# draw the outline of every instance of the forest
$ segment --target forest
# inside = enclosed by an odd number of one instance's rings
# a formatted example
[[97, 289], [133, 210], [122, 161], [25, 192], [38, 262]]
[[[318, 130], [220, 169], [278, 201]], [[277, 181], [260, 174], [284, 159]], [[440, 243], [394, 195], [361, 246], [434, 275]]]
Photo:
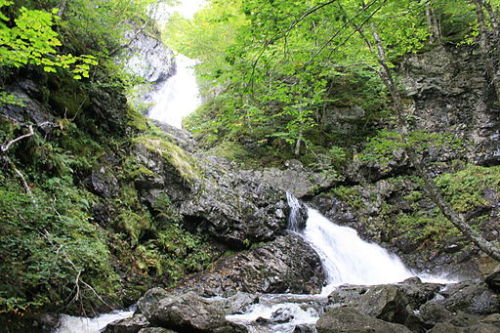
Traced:
[[[443, 276], [459, 284], [443, 296], [430, 287], [418, 301], [410, 289], [392, 284], [400, 280], [380, 280], [403, 295], [397, 308], [413, 309], [419, 315], [366, 311], [357, 297], [331, 294], [328, 303], [338, 299], [383, 325], [398, 325], [415, 332], [467, 332], [481, 328], [496, 331], [498, 323], [486, 316], [498, 315], [500, 243], [500, 120], [500, 0], [207, 0], [193, 16], [167, 10], [180, 4], [195, 6], [187, 0], [0, 0], [0, 322], [8, 332], [57, 332], [57, 314], [91, 317], [135, 304], [148, 323], [140, 327], [159, 327], [180, 332], [312, 332], [344, 332], [327, 305], [317, 312], [318, 323], [308, 331], [291, 319], [246, 323], [224, 319], [246, 312], [233, 303], [258, 304], [258, 294], [317, 294], [335, 281], [307, 231], [316, 210], [337, 225], [354, 228], [363, 241], [377, 244], [400, 257], [403, 266], [427, 283], [424, 276]], [[203, 104], [183, 120], [182, 130], [148, 118], [152, 95], [179, 72], [179, 53], [197, 61], [194, 69]], [[438, 294], [445, 300], [437, 305], [456, 319], [425, 317], [431, 299]], [[203, 297], [227, 297], [227, 304], [211, 307]], [[340, 284], [380, 285], [369, 280], [358, 284], [339, 277]], [[229, 298], [241, 292], [248, 294], [246, 302]], [[349, 323], [348, 314], [338, 313], [340, 323]], [[104, 332], [129, 332], [122, 328], [109, 328]], [[463, 319], [460, 314], [473, 314], [475, 320]], [[209, 316], [197, 324], [196, 316]], [[158, 19], [166, 9], [168, 19]]]

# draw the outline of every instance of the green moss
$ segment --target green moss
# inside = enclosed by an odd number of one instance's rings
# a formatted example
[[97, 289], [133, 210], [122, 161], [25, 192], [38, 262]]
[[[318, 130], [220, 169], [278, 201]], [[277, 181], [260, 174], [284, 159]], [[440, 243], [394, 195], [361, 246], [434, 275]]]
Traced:
[[437, 185], [441, 188], [445, 197], [456, 211], [460, 213], [465, 213], [481, 206], [487, 206], [490, 204], [484, 196], [484, 191], [488, 189], [496, 191], [497, 198], [499, 197], [500, 189], [500, 166], [488, 167], [470, 165], [458, 172], [440, 175], [436, 180]]
[[95, 293], [83, 285], [83, 281], [89, 285], [100, 295], [114, 295], [117, 291], [118, 279], [112, 268], [110, 254], [102, 230], [91, 222], [89, 210], [93, 197], [90, 193], [77, 189], [68, 178], [53, 178], [48, 180], [43, 188], [34, 188], [32, 197], [23, 193], [22, 188], [14, 182], [0, 188], [0, 233], [10, 236], [0, 238], [0, 306], [0, 313], [19, 313], [27, 311], [35, 311], [40, 308], [54, 309], [63, 305], [74, 295], [76, 277], [79, 276], [78, 285], [81, 289], [81, 294], [71, 306], [75, 309], [81, 307], [89, 309], [101, 303]]
[[129, 209], [125, 209], [121, 211], [116, 220], [116, 224], [119, 230], [125, 231], [129, 235], [132, 244], [137, 244], [141, 235], [147, 230], [151, 228], [151, 219], [148, 213], [137, 211], [133, 211]]
[[430, 242], [439, 242], [440, 239], [444, 239], [450, 237], [458, 237], [460, 233], [443, 215], [438, 212], [427, 213], [423, 212], [417, 212], [410, 214], [400, 213], [395, 219], [396, 230], [400, 237], [410, 238], [415, 243], [419, 243], [419, 247], [424, 247]]
[[148, 118], [147, 118], [137, 110], [135, 108], [129, 107], [127, 109], [127, 115], [129, 119], [128, 123], [127, 124], [131, 127], [139, 131], [147, 131], [150, 127]]
[[188, 155], [179, 147], [171, 142], [166, 138], [154, 135], [145, 135], [133, 139], [134, 142], [142, 144], [149, 150], [156, 153], [161, 156], [178, 171], [182, 178], [189, 183], [194, 183], [200, 179], [200, 172], [197, 167], [195, 159]]

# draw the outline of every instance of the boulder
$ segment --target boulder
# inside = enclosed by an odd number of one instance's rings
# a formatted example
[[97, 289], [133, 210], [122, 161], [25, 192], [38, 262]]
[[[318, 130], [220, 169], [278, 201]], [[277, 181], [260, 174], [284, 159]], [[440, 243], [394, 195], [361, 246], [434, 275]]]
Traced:
[[320, 317], [316, 325], [317, 331], [320, 333], [399, 333], [410, 333], [411, 331], [403, 325], [391, 323], [378, 319], [372, 317], [362, 313], [351, 307], [336, 307], [330, 309]]
[[226, 295], [236, 291], [241, 291], [249, 293], [319, 293], [325, 280], [325, 276], [319, 255], [299, 236], [291, 234], [285, 236], [281, 236], [269, 243], [248, 251], [242, 252], [227, 258], [220, 259], [214, 266], [211, 271], [202, 273], [182, 283], [181, 287], [186, 289], [193, 290], [203, 295]]
[[437, 302], [441, 304], [448, 310], [452, 312], [456, 312], [460, 311], [471, 314], [478, 315], [487, 315], [499, 312], [500, 308], [500, 301], [497, 295], [490, 289], [488, 287], [486, 283], [478, 281], [466, 281], [451, 285], [450, 285], [444, 290], [440, 292], [445, 298]]
[[[201, 154], [193, 155], [183, 150], [171, 142], [161, 142], [154, 138], [138, 138], [133, 151], [136, 160], [146, 171], [137, 177], [135, 185], [139, 191], [142, 200], [153, 206], [161, 194], [166, 194], [183, 217], [185, 228], [191, 232], [208, 234], [214, 239], [232, 249], [239, 250], [249, 247], [253, 243], [270, 241], [283, 234], [287, 228], [287, 221], [290, 210], [285, 192], [256, 181], [240, 170], [238, 166], [226, 160]], [[304, 214], [303, 209], [299, 214]]]
[[133, 317], [119, 320], [107, 325], [106, 329], [105, 329], [104, 333], [135, 333], [139, 332], [143, 328], [149, 326], [149, 322], [144, 315], [140, 314], [135, 314]]
[[285, 169], [271, 168], [267, 168], [259, 170], [246, 170], [241, 172], [246, 176], [253, 179], [258, 182], [267, 184], [278, 189], [289, 192], [298, 198], [310, 197], [324, 190], [331, 188], [337, 183], [338, 179], [336, 176], [325, 173], [315, 172], [304, 167], [300, 161], [295, 160], [285, 161]]
[[112, 198], [116, 197], [119, 193], [120, 187], [116, 178], [110, 170], [105, 167], [100, 167], [99, 169], [93, 170], [90, 176], [87, 181], [90, 190], [94, 193], [104, 198]]
[[169, 297], [170, 294], [163, 288], [154, 288], [147, 291], [138, 301], [137, 306], [139, 310], [146, 318], [151, 317], [153, 313], [156, 309], [160, 300]]
[[147, 318], [153, 325], [162, 327], [169, 328], [183, 332], [202, 332], [229, 333], [246, 332], [246, 330], [238, 325], [227, 321], [224, 316], [226, 316], [222, 308], [218, 306], [218, 303], [211, 299], [202, 297], [192, 292], [188, 292], [181, 294], [171, 294], [161, 299], [155, 304], [154, 308], [142, 309], [140, 302], [138, 305], [140, 311], [144, 313]]
[[257, 182], [240, 171], [238, 167], [223, 159], [211, 156], [205, 157], [197, 156], [201, 159], [199, 164], [203, 171], [203, 184], [198, 192], [188, 200], [183, 201], [180, 205], [180, 213], [185, 216], [185, 225], [188, 229], [209, 234], [219, 241], [233, 249], [242, 249], [253, 243], [269, 241], [275, 239], [278, 235], [283, 234], [287, 227], [287, 218], [290, 211], [285, 192], [274, 188], [266, 184]]
[[424, 322], [430, 325], [434, 325], [440, 322], [444, 322], [450, 320], [454, 315], [449, 311], [442, 305], [436, 302], [432, 301], [426, 303], [420, 307], [419, 312], [420, 316]]
[[347, 305], [366, 315], [374, 317], [390, 322], [402, 324], [415, 331], [421, 330], [428, 326], [415, 314], [417, 309], [436, 295], [441, 285], [422, 283], [416, 283], [413, 279], [408, 283], [403, 283], [394, 285], [360, 286], [341, 286], [329, 295], [329, 304], [338, 305]]

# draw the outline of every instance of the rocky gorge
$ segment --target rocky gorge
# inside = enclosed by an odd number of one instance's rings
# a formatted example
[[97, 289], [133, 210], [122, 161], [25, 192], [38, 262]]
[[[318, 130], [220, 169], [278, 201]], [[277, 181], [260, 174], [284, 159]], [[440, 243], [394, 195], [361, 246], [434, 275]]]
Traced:
[[[14, 140], [34, 128], [34, 134], [13, 146], [11, 163], [2, 158], [2, 200], [1, 217], [8, 221], [11, 211], [25, 211], [18, 222], [43, 250], [21, 250], [24, 243], [6, 245], [20, 249], [16, 258], [42, 258], [62, 263], [66, 270], [37, 266], [35, 272], [48, 272], [43, 282], [14, 281], [2, 270], [10, 290], [27, 290], [8, 299], [12, 302], [24, 297], [27, 301], [17, 308], [0, 310], [0, 320], [8, 332], [74, 332], [84, 326], [65, 327], [57, 312], [94, 315], [136, 304], [129, 316], [99, 328], [108, 333], [261, 332], [432, 332], [497, 332], [500, 328], [499, 263], [486, 255], [445, 221], [424, 192], [404, 151], [393, 143], [391, 123], [379, 125], [386, 134], [373, 138], [334, 171], [306, 165], [298, 160], [286, 160], [281, 167], [251, 168], [203, 149], [189, 132], [145, 117], [128, 103], [124, 90], [104, 85], [86, 86], [28, 67], [7, 80], [6, 91], [25, 100], [22, 105], [0, 105], [2, 139]], [[416, 140], [426, 141], [424, 162], [451, 203], [490, 241], [499, 241], [499, 100], [484, 77], [484, 66], [475, 46], [441, 46], [405, 57], [397, 70], [405, 89], [405, 105], [411, 113], [414, 129], [427, 131]], [[355, 268], [358, 264], [356, 255], [370, 260], [377, 250], [387, 261], [372, 269], [373, 275], [389, 276], [385, 281], [374, 283], [332, 282], [332, 270], [341, 276], [340, 266], [332, 268], [318, 246], [306, 236], [307, 230], [320, 213], [344, 231], [369, 243], [369, 252], [345, 245], [341, 251]], [[173, 53], [156, 38], [136, 33], [130, 38], [128, 66], [153, 85], [152, 93], [176, 73]], [[365, 115], [361, 107], [351, 106], [355, 111], [344, 117], [332, 108], [329, 121], [348, 131], [355, 131]], [[45, 199], [32, 204], [32, 198], [24, 194], [26, 187]], [[72, 237], [52, 225], [53, 220], [70, 228]], [[392, 264], [403, 270], [404, 282], [392, 270]], [[24, 270], [13, 264], [15, 276], [24, 276]], [[13, 221], [1, 231], [17, 234], [8, 228], [17, 224]], [[68, 240], [73, 237], [85, 240], [75, 245]], [[47, 293], [43, 300], [32, 296]], [[43, 228], [30, 222], [40, 220]], [[289, 202], [293, 194], [299, 201]], [[145, 94], [146, 105], [152, 96]], [[9, 260], [5, 250], [1, 257]]]

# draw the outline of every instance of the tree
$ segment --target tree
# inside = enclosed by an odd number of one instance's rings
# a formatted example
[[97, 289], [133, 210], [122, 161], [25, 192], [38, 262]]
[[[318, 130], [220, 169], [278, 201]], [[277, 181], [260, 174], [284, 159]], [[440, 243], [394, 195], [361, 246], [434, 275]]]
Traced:
[[[377, 72], [386, 88], [406, 152], [431, 199], [447, 219], [482, 250], [496, 260], [500, 260], [500, 251], [496, 245], [486, 240], [469, 226], [464, 217], [456, 213], [446, 201], [426, 169], [421, 158], [411, 146], [408, 137], [410, 133], [407, 121], [406, 108], [393, 71], [393, 62], [410, 52], [415, 52], [426, 46], [431, 38], [435, 44], [443, 37], [442, 25], [449, 22], [445, 19], [452, 5], [454, 11], [464, 11], [459, 14], [468, 18], [467, 8], [459, 7], [467, 1], [457, 0], [455, 5], [445, 1], [379, 0], [337, 0], [327, 1], [311, 0], [305, 1], [291, 0], [243, 0], [242, 9], [250, 22], [240, 30], [237, 45], [230, 49], [235, 59], [230, 65], [227, 85], [243, 99], [234, 110], [240, 112], [243, 122], [249, 104], [253, 109], [263, 110], [264, 117], [247, 118], [247, 127], [264, 124], [266, 117], [275, 120], [269, 135], [291, 140], [298, 151], [304, 139], [304, 131], [311, 127], [305, 125], [304, 119], [312, 119], [322, 99], [326, 97], [323, 86], [312, 86], [311, 82], [315, 79], [320, 81], [336, 72], [343, 73], [338, 68], [365, 67]], [[494, 53], [486, 39], [490, 30], [497, 27], [495, 13], [498, 3], [481, 0], [474, 0], [477, 9], [477, 21], [481, 28], [481, 52], [489, 57], [488, 74], [495, 84], [496, 70], [491, 57]], [[301, 79], [302, 72], [312, 75], [314, 79]], [[440, 18], [437, 13], [443, 13]]]

